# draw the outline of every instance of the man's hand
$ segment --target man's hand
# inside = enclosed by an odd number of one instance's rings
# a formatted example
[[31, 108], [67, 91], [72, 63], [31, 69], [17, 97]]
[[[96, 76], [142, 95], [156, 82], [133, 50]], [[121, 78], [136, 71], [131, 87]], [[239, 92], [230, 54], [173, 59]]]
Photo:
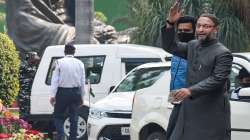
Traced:
[[55, 105], [56, 101], [55, 97], [51, 97], [50, 99], [50, 103], [53, 107]]
[[175, 101], [181, 101], [190, 96], [191, 96], [191, 91], [187, 88], [182, 88], [178, 90], [177, 90], [175, 94], [174, 95]]
[[168, 16], [168, 18], [167, 18], [169, 22], [174, 23], [176, 23], [178, 19], [182, 16], [183, 16], [183, 11], [180, 7], [180, 4], [177, 0], [174, 5], [170, 8]]

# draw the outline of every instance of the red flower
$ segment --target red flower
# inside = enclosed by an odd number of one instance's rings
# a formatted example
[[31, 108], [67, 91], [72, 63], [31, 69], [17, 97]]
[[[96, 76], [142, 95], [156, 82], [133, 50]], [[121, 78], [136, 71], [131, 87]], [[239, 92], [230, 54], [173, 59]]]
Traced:
[[41, 133], [40, 132], [35, 130], [29, 130], [24, 133], [29, 134], [37, 135]]
[[0, 134], [0, 139], [3, 139], [12, 137], [12, 135], [11, 134], [1, 133]]

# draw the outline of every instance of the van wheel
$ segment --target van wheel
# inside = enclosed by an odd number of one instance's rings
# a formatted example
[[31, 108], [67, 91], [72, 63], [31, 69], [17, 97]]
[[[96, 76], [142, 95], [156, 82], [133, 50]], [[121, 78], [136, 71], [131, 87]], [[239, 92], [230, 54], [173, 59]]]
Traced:
[[166, 140], [166, 134], [162, 132], [154, 132], [150, 134], [149, 134], [146, 139], [147, 140]]
[[[80, 107], [78, 111], [79, 115], [78, 118], [77, 139], [80, 140], [87, 140], [87, 125], [88, 111], [89, 111], [88, 107]], [[64, 132], [67, 137], [69, 137], [70, 128], [70, 124], [69, 117], [67, 117], [64, 122]]]

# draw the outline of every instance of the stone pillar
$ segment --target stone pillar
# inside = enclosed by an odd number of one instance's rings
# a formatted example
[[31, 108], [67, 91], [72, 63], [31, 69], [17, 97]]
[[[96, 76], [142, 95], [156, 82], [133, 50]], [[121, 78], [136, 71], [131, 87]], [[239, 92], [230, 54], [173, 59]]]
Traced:
[[93, 26], [92, 26], [94, 10], [94, 5], [93, 7], [94, 0], [76, 0], [76, 8], [75, 12], [76, 16], [75, 15], [76, 20], [75, 21], [76, 35], [75, 44], [90, 44], [93, 37]]

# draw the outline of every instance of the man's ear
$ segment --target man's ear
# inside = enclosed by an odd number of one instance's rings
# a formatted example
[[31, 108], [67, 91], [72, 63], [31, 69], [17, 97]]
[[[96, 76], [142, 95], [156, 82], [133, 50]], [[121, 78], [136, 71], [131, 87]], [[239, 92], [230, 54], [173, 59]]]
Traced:
[[215, 34], [216, 32], [217, 34], [219, 30], [219, 26], [218, 26], [214, 27]]

